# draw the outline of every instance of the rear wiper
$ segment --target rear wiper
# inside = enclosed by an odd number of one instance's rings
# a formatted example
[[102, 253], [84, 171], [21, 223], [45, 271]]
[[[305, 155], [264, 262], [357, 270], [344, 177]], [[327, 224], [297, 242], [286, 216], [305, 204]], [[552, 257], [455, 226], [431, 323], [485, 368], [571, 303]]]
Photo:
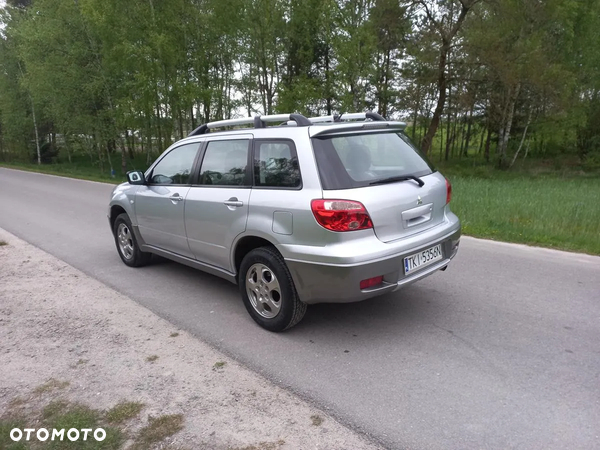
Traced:
[[412, 180], [416, 181], [419, 185], [419, 187], [421, 187], [425, 184], [422, 179], [416, 176], [412, 175], [407, 175], [403, 176], [398, 176], [386, 178], [379, 180], [374, 181], [370, 183], [370, 185], [374, 185], [391, 183], [399, 181], [405, 181]]

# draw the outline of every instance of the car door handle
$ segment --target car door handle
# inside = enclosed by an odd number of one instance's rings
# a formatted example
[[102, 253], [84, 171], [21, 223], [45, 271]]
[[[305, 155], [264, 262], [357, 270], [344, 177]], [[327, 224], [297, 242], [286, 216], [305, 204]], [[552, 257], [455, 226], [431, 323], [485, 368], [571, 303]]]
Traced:
[[176, 202], [183, 201], [184, 199], [183, 197], [178, 194], [175, 194], [168, 198], [172, 201]]
[[243, 206], [243, 202], [238, 200], [236, 199], [238, 198], [232, 198], [224, 202], [224, 206], [225, 205], [229, 207], [241, 207]]

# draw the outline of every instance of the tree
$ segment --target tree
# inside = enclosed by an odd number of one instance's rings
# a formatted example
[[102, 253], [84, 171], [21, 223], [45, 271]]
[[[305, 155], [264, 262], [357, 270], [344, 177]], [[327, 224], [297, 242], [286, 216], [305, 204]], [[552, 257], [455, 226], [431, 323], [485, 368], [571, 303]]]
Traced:
[[394, 88], [395, 75], [398, 70], [398, 62], [403, 56], [404, 47], [410, 28], [410, 23], [406, 7], [402, 6], [397, 0], [376, 0], [370, 11], [369, 17], [371, 28], [376, 40], [375, 45], [376, 50], [372, 66], [374, 70], [371, 78], [375, 91], [375, 97], [379, 114], [387, 118], [390, 111], [390, 107], [394, 104], [397, 94]]
[[413, 2], [414, 13], [419, 17], [423, 17], [419, 22], [422, 26], [427, 26], [437, 34], [439, 41], [439, 55], [437, 75], [438, 100], [428, 130], [421, 144], [421, 149], [425, 155], [430, 149], [442, 116], [447, 94], [448, 79], [446, 73], [449, 54], [469, 12], [480, 0], [462, 0], [445, 2], [436, 8], [425, 0]]

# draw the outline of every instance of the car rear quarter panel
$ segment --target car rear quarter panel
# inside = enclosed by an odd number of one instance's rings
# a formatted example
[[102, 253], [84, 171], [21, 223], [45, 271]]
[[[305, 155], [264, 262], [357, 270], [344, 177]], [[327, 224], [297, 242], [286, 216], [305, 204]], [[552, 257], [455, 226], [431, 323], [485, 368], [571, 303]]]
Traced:
[[[250, 195], [248, 220], [245, 234], [238, 236], [238, 240], [246, 236], [257, 236], [272, 242], [286, 259], [285, 246], [300, 243], [312, 243], [319, 246], [321, 231], [326, 231], [319, 227], [315, 220], [310, 207], [311, 201], [316, 198], [322, 198], [322, 191], [310, 140], [306, 128], [289, 128], [285, 130], [277, 129], [265, 136], [271, 138], [283, 137], [288, 138], [293, 137], [296, 147], [302, 182], [300, 189], [254, 187]], [[258, 129], [255, 138], [262, 138]], [[235, 252], [235, 246], [233, 246], [232, 259]]]

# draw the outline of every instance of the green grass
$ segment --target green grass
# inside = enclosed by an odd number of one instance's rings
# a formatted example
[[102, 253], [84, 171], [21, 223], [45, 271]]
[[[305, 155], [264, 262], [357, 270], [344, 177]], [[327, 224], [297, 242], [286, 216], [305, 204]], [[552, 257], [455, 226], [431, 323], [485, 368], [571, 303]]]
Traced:
[[14, 163], [0, 162], [0, 167], [3, 167], [34, 172], [62, 176], [79, 179], [104, 182], [117, 184], [121, 182], [125, 181], [125, 177], [117, 176], [113, 178], [108, 174], [101, 174], [98, 168], [84, 166], [72, 165], [72, 166], [60, 164], [39, 165], [24, 163]]
[[461, 219], [464, 234], [477, 237], [541, 246], [600, 255], [600, 178], [565, 178], [550, 176], [529, 179], [517, 177], [481, 178], [455, 176], [451, 178], [453, 188], [452, 209]]
[[225, 367], [226, 363], [227, 362], [221, 361], [217, 361], [213, 366], [213, 370], [217, 370], [222, 369]]
[[[85, 155], [73, 155], [71, 164], [63, 157], [51, 163], [39, 165], [35, 163], [23, 161], [16, 161], [10, 162], [0, 161], [0, 167], [4, 167], [75, 178], [117, 184], [126, 180], [125, 174], [121, 174], [121, 165], [120, 154], [116, 154], [112, 157], [115, 176], [111, 177], [109, 164], [104, 162], [102, 171], [98, 162], [90, 160], [89, 156]], [[127, 159], [127, 170], [145, 170], [148, 166], [145, 159], [145, 155], [139, 155], [133, 160]]]
[[[584, 170], [575, 158], [565, 156], [545, 160], [535, 159], [519, 160], [510, 171], [500, 171], [476, 158], [469, 158], [447, 162], [435, 162], [436, 166], [452, 181], [454, 192], [451, 208], [461, 219], [463, 226], [463, 234], [478, 237], [600, 255], [600, 174]], [[1, 166], [31, 170], [78, 178], [117, 183], [125, 179], [120, 175], [112, 179], [108, 173], [100, 174], [99, 167], [80, 155], [71, 165], [64, 162], [45, 165], [0, 163]], [[143, 154], [138, 160], [129, 162], [130, 169], [145, 169]]]
[[105, 417], [108, 422], [111, 423], [119, 424], [134, 418], [138, 416], [143, 408], [145, 404], [138, 402], [128, 402], [124, 401], [114, 406], [114, 407], [107, 411]]
[[183, 429], [184, 417], [180, 414], [175, 414], [173, 415], [165, 415], [155, 418], [150, 417], [148, 421], [148, 425], [143, 428], [139, 431], [134, 443], [129, 450], [144, 450], [149, 448], [153, 445], [174, 434]]
[[5, 417], [0, 420], [0, 449], [7, 450], [26, 450], [30, 447], [22, 440], [19, 442], [14, 442], [10, 437], [10, 431], [14, 428], [18, 428], [22, 430], [27, 427], [27, 423], [24, 419], [20, 418], [10, 417]]

